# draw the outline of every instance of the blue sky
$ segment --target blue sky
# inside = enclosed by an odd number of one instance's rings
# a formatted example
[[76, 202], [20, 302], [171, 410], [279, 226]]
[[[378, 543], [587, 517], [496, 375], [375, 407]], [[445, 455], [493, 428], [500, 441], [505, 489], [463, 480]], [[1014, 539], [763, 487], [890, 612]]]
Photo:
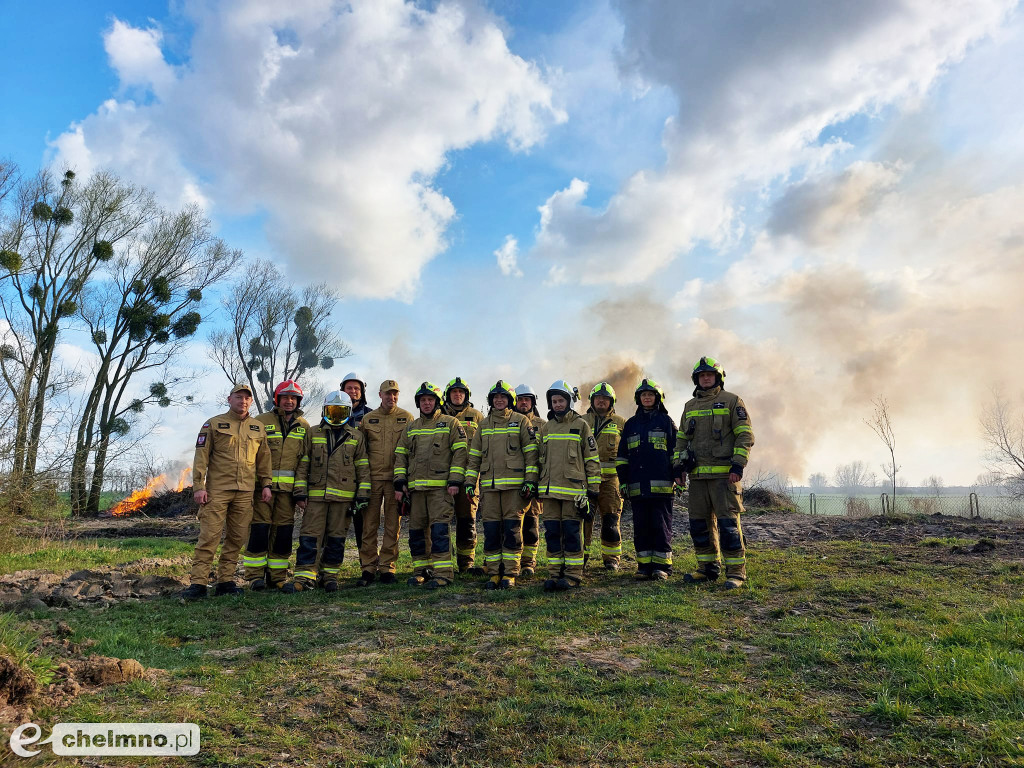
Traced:
[[[966, 484], [986, 467], [978, 434], [979, 397], [966, 398], [956, 370], [967, 360], [987, 361], [991, 379], [1019, 398], [1021, 366], [1009, 340], [978, 323], [984, 307], [999, 308], [998, 326], [1020, 325], [1021, 234], [1022, 100], [1014, 75], [1022, 61], [1022, 14], [1012, 0], [943, 4], [914, 0], [855, 4], [831, 11], [814, 2], [684, 4], [675, 2], [557, 3], [527, 2], [454, 3], [190, 2], [52, 3], [44, 15], [25, 4], [5, 4], [0, 43], [20, 75], [2, 79], [4, 152], [30, 173], [46, 162], [69, 163], [85, 173], [105, 167], [152, 188], [167, 207], [201, 201], [225, 239], [254, 258], [279, 260], [296, 283], [326, 277], [346, 294], [339, 315], [355, 355], [338, 366], [406, 384], [406, 406], [416, 381], [464, 375], [481, 391], [500, 376], [543, 388], [550, 380], [591, 381], [620, 372], [627, 414], [634, 379], [643, 371], [666, 383], [673, 413], [689, 396], [688, 368], [704, 352], [722, 358], [755, 418], [758, 461], [798, 479], [858, 458], [877, 466], [881, 452], [862, 422], [877, 394], [889, 396], [907, 440], [904, 470], [914, 485], [931, 473]], [[198, 413], [169, 413], [161, 429], [167, 451], [186, 454]], [[215, 411], [225, 383], [210, 371], [203, 407]], [[966, 439], [968, 461], [940, 445], [951, 428]], [[514, 260], [500, 266], [495, 252], [512, 237]], [[207, 364], [199, 344], [193, 362]]]

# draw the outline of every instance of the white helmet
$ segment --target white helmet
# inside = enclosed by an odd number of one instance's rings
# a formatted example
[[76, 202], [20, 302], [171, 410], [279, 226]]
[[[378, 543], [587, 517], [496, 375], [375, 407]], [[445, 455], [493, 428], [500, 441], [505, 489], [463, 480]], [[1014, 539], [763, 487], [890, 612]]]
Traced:
[[569, 409], [575, 401], [579, 399], [578, 389], [569, 384], [564, 380], [558, 380], [549, 387], [546, 393], [546, 397], [548, 408], [553, 411], [552, 402], [552, 396], [556, 394], [563, 395], [568, 401]]
[[322, 416], [326, 422], [332, 426], [340, 426], [345, 424], [351, 415], [352, 409], [352, 398], [345, 392], [336, 390], [331, 392], [326, 395], [322, 412]]

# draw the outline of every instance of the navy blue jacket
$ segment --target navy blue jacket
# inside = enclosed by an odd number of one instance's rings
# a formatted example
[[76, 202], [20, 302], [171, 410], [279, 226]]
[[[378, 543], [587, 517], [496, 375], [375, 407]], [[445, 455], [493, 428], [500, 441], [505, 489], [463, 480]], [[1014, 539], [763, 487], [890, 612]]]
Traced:
[[634, 416], [627, 420], [623, 429], [616, 461], [616, 470], [623, 488], [627, 488], [629, 497], [671, 496], [673, 492], [672, 454], [675, 445], [677, 430], [675, 423], [670, 416], [658, 409], [648, 412], [640, 408]]

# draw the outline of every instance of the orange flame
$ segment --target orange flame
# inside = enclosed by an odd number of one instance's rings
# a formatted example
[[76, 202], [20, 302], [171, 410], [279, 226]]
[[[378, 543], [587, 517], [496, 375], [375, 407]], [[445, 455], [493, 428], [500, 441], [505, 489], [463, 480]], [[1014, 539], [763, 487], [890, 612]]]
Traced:
[[178, 481], [176, 487], [176, 492], [180, 492], [184, 490], [186, 483], [186, 478], [188, 478], [192, 471], [192, 467], [190, 466], [182, 470], [179, 476]]
[[165, 483], [166, 476], [162, 474], [146, 482], [146, 486], [142, 489], [134, 491], [125, 499], [111, 509], [111, 514], [115, 516], [121, 516], [130, 514], [144, 507], [148, 501], [154, 494], [154, 488]]

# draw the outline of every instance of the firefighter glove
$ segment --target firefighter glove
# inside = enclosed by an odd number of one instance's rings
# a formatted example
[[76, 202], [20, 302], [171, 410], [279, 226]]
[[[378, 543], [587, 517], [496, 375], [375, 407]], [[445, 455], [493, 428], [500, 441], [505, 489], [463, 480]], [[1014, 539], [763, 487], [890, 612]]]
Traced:
[[744, 468], [740, 465], [733, 463], [730, 467], [729, 474], [735, 474], [742, 478]]
[[465, 488], [465, 493], [468, 498], [472, 499], [475, 495], [476, 491], [474, 485], [467, 485]]
[[688, 473], [694, 471], [697, 467], [698, 462], [695, 453], [691, 450], [687, 449], [684, 454], [681, 466], [682, 471]]
[[537, 492], [537, 487], [535, 484], [524, 482], [519, 492], [521, 497], [525, 499], [531, 499]]
[[405, 492], [407, 486], [407, 482], [406, 478], [402, 477], [398, 477], [394, 479], [393, 484], [395, 491], [401, 492]]
[[357, 513], [362, 513], [369, 505], [369, 499], [365, 497], [356, 497], [354, 501], [354, 511]]

